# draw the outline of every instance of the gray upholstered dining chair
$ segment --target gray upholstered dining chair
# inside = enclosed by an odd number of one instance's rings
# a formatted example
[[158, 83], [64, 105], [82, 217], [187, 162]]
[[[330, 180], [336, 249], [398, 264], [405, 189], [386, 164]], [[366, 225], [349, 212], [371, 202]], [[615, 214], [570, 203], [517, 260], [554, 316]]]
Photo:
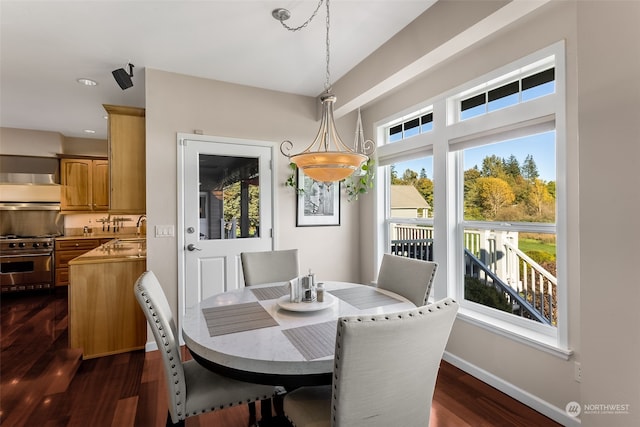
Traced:
[[[248, 383], [234, 380], [214, 373], [199, 364], [195, 360], [181, 361], [180, 351], [176, 325], [168, 302], [160, 284], [153, 272], [147, 271], [137, 279], [134, 288], [135, 296], [150, 326], [162, 357], [168, 394], [168, 412], [167, 425], [183, 425], [186, 418], [219, 409], [273, 397], [277, 391], [275, 387]], [[255, 424], [255, 419], [249, 419], [249, 425]]]
[[384, 254], [380, 268], [377, 281], [377, 287], [388, 290], [403, 296], [418, 306], [426, 305], [437, 269], [437, 263], [388, 254]]
[[386, 315], [364, 315], [343, 317], [338, 320], [333, 380], [330, 386], [300, 387], [284, 396], [284, 412], [295, 427], [387, 427], [391, 426], [414, 427], [428, 427], [436, 380], [442, 356], [459, 306], [454, 300], [448, 298], [426, 306]]
[[244, 278], [246, 287], [258, 284], [288, 281], [298, 276], [299, 272], [298, 249], [290, 249], [288, 250], [282, 250], [255, 252], [245, 252], [241, 253], [241, 260]]

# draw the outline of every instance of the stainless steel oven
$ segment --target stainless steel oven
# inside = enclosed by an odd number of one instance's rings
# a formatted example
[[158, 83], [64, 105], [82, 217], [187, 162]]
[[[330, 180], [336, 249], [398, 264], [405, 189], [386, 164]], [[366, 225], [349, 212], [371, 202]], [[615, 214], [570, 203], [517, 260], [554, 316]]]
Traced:
[[44, 289], [50, 289], [54, 287], [54, 257], [53, 253], [54, 239], [48, 236], [38, 237], [1, 236], [0, 241], [0, 284], [2, 293]]

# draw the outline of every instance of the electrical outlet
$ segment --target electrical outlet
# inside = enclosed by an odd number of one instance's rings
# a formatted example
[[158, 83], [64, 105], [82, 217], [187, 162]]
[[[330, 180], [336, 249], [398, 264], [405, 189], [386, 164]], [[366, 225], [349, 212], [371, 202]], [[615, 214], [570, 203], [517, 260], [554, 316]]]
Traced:
[[574, 362], [574, 378], [576, 382], [581, 382], [582, 378], [582, 372], [581, 363], [579, 362]]

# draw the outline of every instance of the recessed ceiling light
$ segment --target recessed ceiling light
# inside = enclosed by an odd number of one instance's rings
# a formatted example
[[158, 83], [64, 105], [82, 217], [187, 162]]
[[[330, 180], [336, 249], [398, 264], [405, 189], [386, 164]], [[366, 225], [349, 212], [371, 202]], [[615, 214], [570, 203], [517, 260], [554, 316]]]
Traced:
[[78, 77], [77, 82], [83, 85], [90, 86], [96, 86], [98, 83], [96, 81], [86, 78], [79, 78]]
[[86, 129], [82, 132], [89, 134], [95, 134], [96, 132], [95, 130], [87, 129]]

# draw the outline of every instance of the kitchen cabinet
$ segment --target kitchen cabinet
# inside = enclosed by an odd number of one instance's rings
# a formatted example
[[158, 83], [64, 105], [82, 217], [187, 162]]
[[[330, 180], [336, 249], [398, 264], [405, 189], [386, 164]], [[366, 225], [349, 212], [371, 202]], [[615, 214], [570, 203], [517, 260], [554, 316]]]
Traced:
[[146, 192], [145, 123], [145, 110], [141, 108], [103, 105], [108, 114], [108, 143], [110, 191], [109, 212], [119, 214], [144, 214], [146, 210]]
[[109, 169], [109, 160], [101, 159], [71, 158], [64, 158], [60, 160], [62, 192], [61, 205], [61, 210], [66, 211], [83, 211], [106, 212], [109, 208], [109, 189], [108, 185]]
[[67, 286], [69, 283], [69, 261], [88, 252], [93, 249], [113, 239], [111, 238], [101, 238], [89, 239], [86, 238], [82, 239], [66, 239], [64, 240], [56, 239], [54, 256], [55, 260], [55, 286]]
[[83, 359], [88, 359], [136, 350], [144, 349], [147, 337], [146, 319], [135, 298], [133, 288], [137, 279], [146, 269], [146, 251], [142, 249], [144, 245], [140, 243], [128, 245], [140, 247], [140, 252], [136, 249], [134, 255], [119, 255], [120, 252], [129, 253], [123, 246], [116, 246], [114, 256], [108, 249], [109, 244], [91, 251], [71, 261], [69, 266], [70, 272], [69, 295], [69, 340], [71, 348], [82, 348]]

